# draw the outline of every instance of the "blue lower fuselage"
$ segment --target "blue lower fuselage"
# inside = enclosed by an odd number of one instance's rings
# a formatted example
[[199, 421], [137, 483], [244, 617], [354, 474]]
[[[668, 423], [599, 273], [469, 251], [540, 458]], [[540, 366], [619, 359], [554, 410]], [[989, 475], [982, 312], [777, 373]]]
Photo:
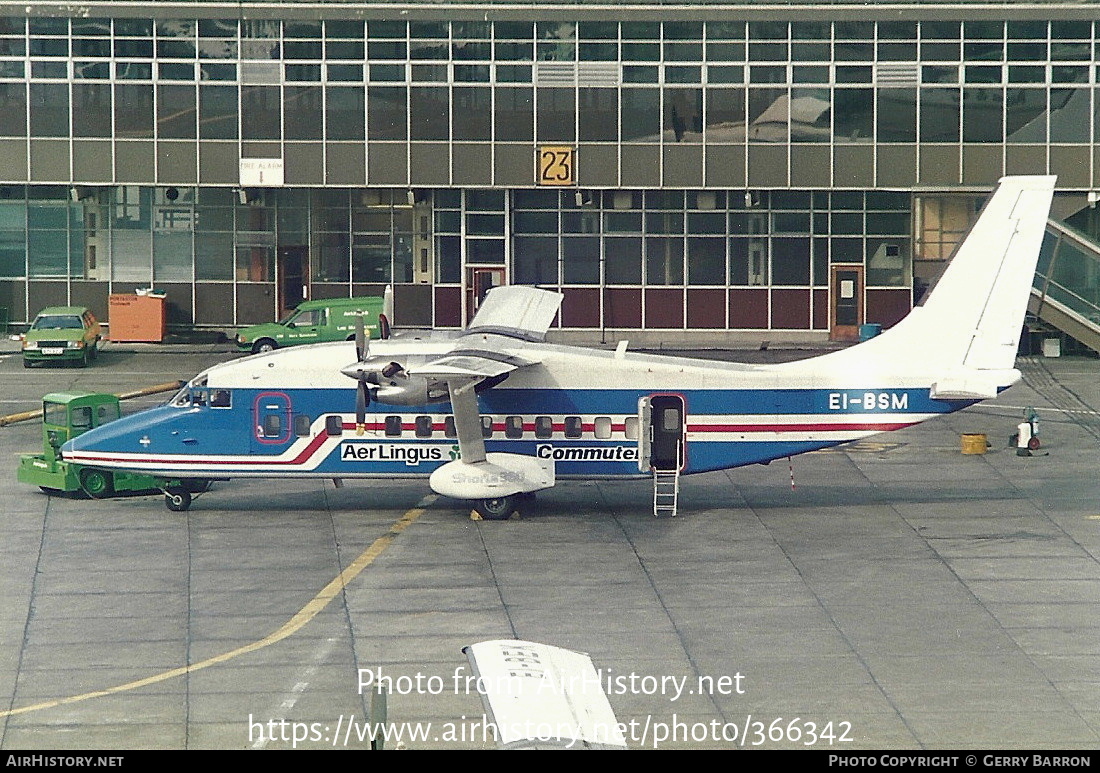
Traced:
[[[661, 431], [662, 418], [639, 411], [642, 398], [663, 397], [679, 411], [678, 460], [684, 474], [738, 467], [835, 445], [879, 432], [899, 429], [970, 404], [930, 400], [928, 388], [808, 389], [713, 389], [649, 392], [628, 389], [497, 388], [479, 396], [487, 450], [554, 459], [559, 478], [604, 478], [641, 475], [649, 464], [638, 465], [652, 450], [648, 440]], [[233, 389], [218, 402], [205, 392], [200, 399], [162, 406], [115, 421], [72, 440], [62, 449], [65, 457], [87, 465], [138, 470], [168, 477], [374, 477], [427, 475], [460, 454], [448, 403], [419, 406], [370, 405], [363, 428], [356, 427], [354, 389]]]

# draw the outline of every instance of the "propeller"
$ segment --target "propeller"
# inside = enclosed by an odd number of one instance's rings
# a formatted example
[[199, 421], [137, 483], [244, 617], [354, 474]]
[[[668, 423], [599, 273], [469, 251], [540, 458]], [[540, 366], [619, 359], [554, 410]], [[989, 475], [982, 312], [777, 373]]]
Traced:
[[358, 385], [356, 395], [356, 430], [358, 435], [362, 435], [364, 431], [366, 420], [366, 410], [370, 402], [370, 388], [366, 372], [359, 369], [358, 376]]

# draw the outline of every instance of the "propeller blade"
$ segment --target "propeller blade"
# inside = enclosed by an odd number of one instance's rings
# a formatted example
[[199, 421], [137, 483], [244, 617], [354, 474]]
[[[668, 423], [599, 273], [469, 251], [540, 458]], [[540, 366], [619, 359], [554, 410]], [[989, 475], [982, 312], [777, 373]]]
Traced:
[[359, 362], [363, 362], [366, 358], [368, 354], [368, 347], [369, 345], [365, 330], [362, 313], [355, 315], [355, 337], [357, 357]]
[[366, 421], [366, 410], [369, 405], [370, 400], [369, 387], [365, 372], [359, 371], [358, 383], [356, 393], [356, 422], [358, 434], [362, 434]]

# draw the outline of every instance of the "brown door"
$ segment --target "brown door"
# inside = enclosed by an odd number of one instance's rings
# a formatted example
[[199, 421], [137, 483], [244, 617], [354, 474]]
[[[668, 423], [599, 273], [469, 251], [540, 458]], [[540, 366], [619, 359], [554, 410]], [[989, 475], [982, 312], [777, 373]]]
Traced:
[[859, 326], [864, 322], [863, 285], [863, 265], [833, 265], [831, 269], [830, 296], [830, 339], [837, 341], [857, 341], [859, 337]]
[[472, 267], [467, 269], [466, 296], [466, 318], [468, 322], [472, 319], [477, 310], [488, 291], [494, 287], [501, 286], [506, 283], [506, 272], [503, 266], [494, 267], [486, 266], [484, 267]]

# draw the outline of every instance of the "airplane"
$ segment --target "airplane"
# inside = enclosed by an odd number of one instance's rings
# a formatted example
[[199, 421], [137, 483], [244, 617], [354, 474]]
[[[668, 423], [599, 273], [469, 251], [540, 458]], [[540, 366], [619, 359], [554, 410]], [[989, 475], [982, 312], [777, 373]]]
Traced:
[[511, 518], [525, 498], [567, 479], [653, 478], [654, 514], [676, 514], [680, 476], [767, 462], [907, 427], [993, 397], [1019, 380], [1015, 355], [1055, 184], [1054, 176], [1003, 177], [939, 281], [907, 317], [883, 333], [851, 347], [799, 361], [776, 364], [741, 364], [629, 352], [623, 342], [613, 351], [550, 344], [545, 339], [563, 296], [528, 285], [492, 288], [464, 331], [366, 340], [360, 329], [355, 341], [292, 347], [216, 365], [196, 376], [167, 403], [95, 428], [64, 444], [63, 458], [86, 466], [152, 474], [163, 480], [167, 507], [183, 511], [211, 479], [294, 477], [331, 479], [425, 477], [435, 493], [467, 501], [484, 520]]

